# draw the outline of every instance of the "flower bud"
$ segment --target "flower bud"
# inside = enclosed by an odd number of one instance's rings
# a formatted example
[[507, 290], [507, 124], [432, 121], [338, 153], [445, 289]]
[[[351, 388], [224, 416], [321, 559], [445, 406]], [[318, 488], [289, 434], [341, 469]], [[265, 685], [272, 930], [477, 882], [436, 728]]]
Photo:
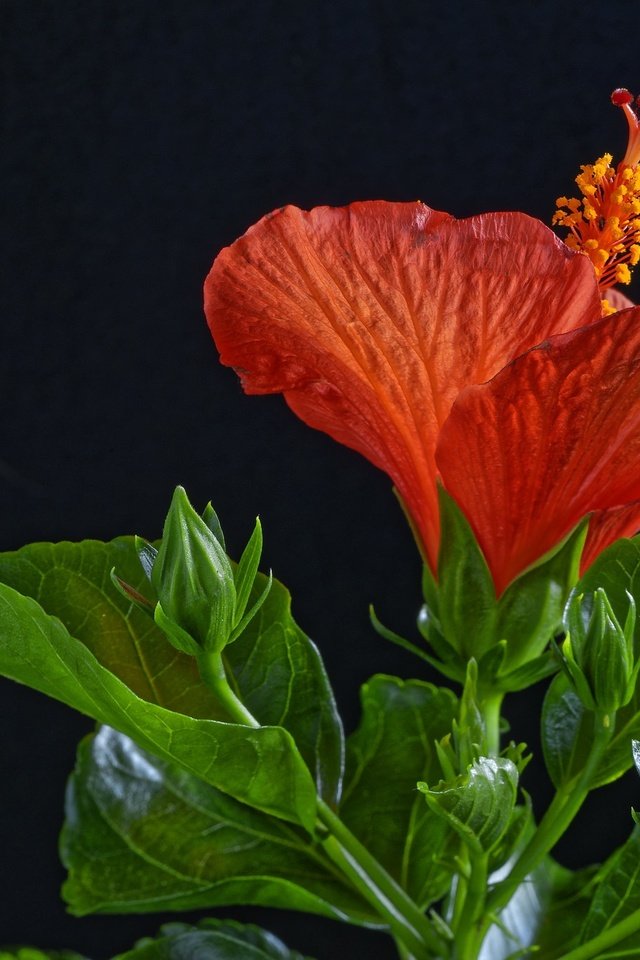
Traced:
[[196, 656], [201, 651], [220, 652], [228, 642], [234, 627], [234, 616], [236, 604], [236, 588], [232, 566], [220, 541], [207, 522], [197, 514], [191, 505], [183, 488], [177, 487], [164, 526], [162, 542], [151, 568], [151, 582], [159, 599], [154, 613], [156, 621], [176, 648]]
[[628, 592], [629, 608], [624, 627], [620, 627], [604, 589], [598, 588], [593, 594], [574, 594], [569, 600], [565, 613], [565, 623], [567, 634], [562, 646], [564, 667], [576, 691], [587, 708], [608, 715], [614, 713], [629, 702], [633, 694], [640, 661], [636, 664], [634, 652], [635, 601]]

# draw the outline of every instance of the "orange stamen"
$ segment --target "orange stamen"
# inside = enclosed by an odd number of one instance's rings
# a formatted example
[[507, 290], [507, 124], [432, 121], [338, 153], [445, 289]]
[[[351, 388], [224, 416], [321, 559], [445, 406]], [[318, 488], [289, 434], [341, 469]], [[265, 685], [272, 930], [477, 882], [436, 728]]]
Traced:
[[612, 93], [611, 102], [623, 110], [629, 126], [629, 137], [627, 149], [622, 161], [614, 167], [611, 154], [605, 154], [592, 164], [582, 166], [576, 181], [582, 195], [581, 199], [561, 197], [556, 201], [557, 209], [552, 222], [570, 230], [566, 242], [569, 247], [587, 255], [592, 262], [602, 293], [617, 283], [629, 284], [631, 277], [630, 269], [640, 261], [640, 122], [633, 106], [634, 97], [627, 89], [619, 88]]

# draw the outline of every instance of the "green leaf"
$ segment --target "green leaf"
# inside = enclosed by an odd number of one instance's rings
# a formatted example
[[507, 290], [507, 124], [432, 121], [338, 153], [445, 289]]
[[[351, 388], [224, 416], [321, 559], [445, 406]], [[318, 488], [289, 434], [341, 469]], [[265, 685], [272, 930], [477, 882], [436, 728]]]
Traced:
[[118, 956], [113, 960], [193, 960], [198, 957], [202, 960], [311, 960], [299, 953], [288, 949], [276, 936], [253, 925], [245, 925], [235, 922], [209, 919], [200, 922], [196, 928], [179, 922], [162, 926], [158, 939], [142, 939], [132, 950]]
[[[130, 603], [113, 587], [109, 576], [112, 568], [131, 586], [143, 592], [149, 588], [138, 558], [139, 540], [121, 537], [109, 543], [86, 541], [79, 543], [33, 544], [11, 553], [0, 554], [0, 581], [37, 600], [46, 612], [61, 619], [72, 636], [81, 641], [105, 669], [117, 676], [141, 699], [198, 719], [227, 720], [227, 716], [200, 677], [194, 659], [176, 650], [147, 614]], [[225, 650], [225, 661], [241, 698], [261, 724], [285, 727], [293, 736], [303, 757], [315, 777], [320, 795], [329, 803], [335, 802], [340, 788], [343, 759], [343, 735], [333, 695], [319, 652], [292, 619], [290, 593], [276, 580], [262, 608], [233, 645]], [[249, 601], [252, 605], [268, 584], [268, 578], [258, 574]]]
[[545, 696], [541, 716], [541, 735], [544, 759], [548, 773], [553, 784], [558, 789], [573, 779], [583, 768], [591, 749], [593, 728], [593, 714], [588, 713], [579, 697], [564, 674], [559, 674], [552, 681]]
[[348, 740], [346, 782], [340, 814], [343, 821], [385, 868], [409, 893], [418, 904], [425, 906], [442, 896], [448, 888], [450, 875], [440, 858], [449, 832], [446, 825], [428, 809], [416, 788], [417, 780], [440, 776], [435, 742], [450, 732], [458, 708], [456, 699], [451, 692], [420, 681], [402, 681], [394, 677], [376, 676], [363, 686], [361, 693], [363, 714], [359, 727]]
[[540, 656], [549, 642], [561, 628], [563, 611], [570, 592], [578, 578], [580, 558], [587, 530], [586, 522], [581, 522], [565, 541], [540, 563], [525, 572], [509, 585], [499, 600], [498, 609], [497, 637], [507, 640], [507, 657], [505, 663], [505, 671], [516, 669], [524, 663]]
[[[299, 627], [291, 614], [291, 596], [282, 584], [275, 580], [260, 609], [236, 641], [224, 651], [224, 657], [244, 704], [261, 723], [286, 728], [294, 737], [299, 751], [313, 775], [319, 795], [327, 802], [335, 805], [340, 797], [344, 764], [344, 743], [342, 726], [331, 687], [318, 649]], [[258, 573], [249, 600], [250, 608], [263, 593], [270, 579]]]
[[[593, 897], [579, 937], [579, 944], [586, 943], [615, 925], [640, 908], [640, 828], [636, 827], [632, 832], [629, 838], [602, 866], [595, 877]], [[611, 957], [636, 957], [640, 952], [640, 931], [615, 946], [598, 955], [598, 960]]]
[[514, 813], [518, 782], [518, 773], [515, 764], [510, 759], [481, 757], [471, 764], [467, 772], [457, 777], [453, 783], [441, 782], [431, 789], [426, 783], [420, 783], [419, 788], [424, 795], [429, 807], [460, 835], [465, 842], [479, 853], [489, 852], [497, 846], [509, 827]]
[[70, 780], [66, 804], [67, 818], [61, 838], [61, 853], [69, 874], [62, 892], [73, 914], [145, 912], [209, 908], [238, 903], [296, 909], [357, 923], [379, 923], [378, 918], [341, 877], [317, 845], [300, 829], [247, 807], [175, 766], [147, 753], [127, 737], [105, 726], [94, 736], [86, 738], [79, 747], [76, 768]]
[[438, 562], [439, 604], [438, 613], [441, 627], [446, 641], [467, 659], [474, 657], [478, 660], [496, 642], [497, 606], [494, 584], [488, 566], [466, 518], [455, 502], [443, 488], [439, 488], [440, 515], [442, 528], [440, 552]]
[[114, 567], [118, 575], [141, 593], [148, 591], [148, 585], [139, 561], [134, 541], [129, 538], [120, 538], [108, 543], [93, 541], [30, 544], [18, 551], [0, 554], [0, 581], [38, 602], [46, 612], [62, 621], [71, 635], [82, 642], [98, 659], [103, 667], [116, 675], [139, 697], [176, 712], [204, 719], [224, 719], [225, 715], [217, 706], [209, 690], [202, 682], [193, 659], [176, 651], [146, 613], [133, 605], [114, 589], [109, 574]]
[[60, 621], [49, 615], [33, 600], [0, 583], [0, 673], [43, 692], [102, 722], [114, 726], [160, 757], [177, 762], [185, 769], [245, 803], [288, 820], [301, 823], [312, 832], [315, 822], [316, 793], [313, 783], [289, 733], [280, 727], [253, 728], [210, 720], [194, 719], [141, 699], [117, 677], [102, 665], [84, 644], [72, 637]]
[[37, 948], [30, 946], [22, 946], [4, 947], [0, 946], [0, 960], [87, 960], [83, 956], [73, 951], [65, 950], [50, 950]]
[[[541, 718], [541, 735], [544, 758], [550, 778], [557, 789], [570, 781], [581, 772], [589, 754], [592, 742], [594, 714], [586, 709], [564, 673], [553, 678], [544, 700]], [[605, 785], [621, 777], [633, 764], [631, 739], [640, 737], [640, 690], [636, 689], [631, 702], [617, 712], [615, 731], [592, 783], [592, 789]]]
[[[505, 960], [518, 955], [529, 957], [529, 948], [536, 946], [537, 951], [531, 956], [538, 956], [543, 960], [556, 960], [575, 945], [589, 902], [589, 886], [593, 873], [592, 868], [574, 874], [547, 858], [517, 889], [511, 900], [498, 916], [499, 923], [491, 927], [483, 943], [478, 960]], [[503, 871], [498, 871], [490, 877], [490, 883], [498, 882], [509, 869], [507, 864]]]

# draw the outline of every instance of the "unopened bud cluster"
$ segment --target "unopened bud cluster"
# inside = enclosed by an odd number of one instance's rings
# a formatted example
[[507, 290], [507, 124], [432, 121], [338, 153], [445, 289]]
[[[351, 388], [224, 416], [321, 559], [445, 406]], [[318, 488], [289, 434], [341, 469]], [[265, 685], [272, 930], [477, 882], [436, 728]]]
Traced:
[[636, 660], [634, 645], [636, 611], [634, 599], [628, 592], [629, 606], [624, 626], [618, 622], [604, 589], [599, 588], [592, 594], [576, 594], [570, 598], [565, 615], [566, 637], [562, 645], [563, 665], [577, 693], [587, 709], [609, 716], [627, 704], [633, 695], [640, 662]]

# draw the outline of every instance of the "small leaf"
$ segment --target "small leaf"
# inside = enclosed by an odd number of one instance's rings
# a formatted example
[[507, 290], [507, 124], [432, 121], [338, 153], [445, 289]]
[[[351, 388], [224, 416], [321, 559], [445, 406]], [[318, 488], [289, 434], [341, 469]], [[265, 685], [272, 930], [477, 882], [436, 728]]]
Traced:
[[255, 616], [260, 608], [266, 600], [273, 584], [273, 578], [270, 572], [261, 593], [257, 597], [234, 629], [229, 639], [228, 643], [233, 643], [244, 631]]
[[539, 563], [522, 574], [509, 585], [499, 600], [498, 609], [497, 637], [506, 639], [508, 652], [504, 671], [511, 671], [542, 655], [545, 648], [562, 626], [563, 610], [570, 592], [578, 580], [579, 564], [587, 530], [586, 521], [582, 521], [568, 537]]
[[134, 540], [139, 561], [142, 567], [146, 577], [151, 585], [153, 567], [158, 554], [157, 548], [142, 538], [135, 536]]
[[118, 956], [113, 960], [194, 960], [199, 957], [203, 960], [312, 960], [295, 951], [291, 951], [274, 935], [252, 925], [246, 925], [230, 921], [209, 919], [201, 921], [196, 928], [179, 922], [162, 926], [158, 939], [143, 939], [131, 950]]
[[292, 908], [358, 923], [377, 921], [372, 910], [335, 871], [332, 864], [303, 831], [243, 805], [177, 767], [141, 749], [131, 739], [105, 726], [94, 736], [86, 738], [79, 747], [76, 768], [69, 782], [66, 806], [67, 818], [61, 838], [61, 853], [69, 875], [62, 891], [73, 913], [130, 913], [211, 908], [236, 903]]
[[451, 496], [441, 487], [439, 496], [442, 531], [438, 568], [439, 598], [439, 617], [445, 640], [467, 659], [474, 657], [478, 660], [496, 642], [497, 606], [494, 584], [484, 557], [466, 518]]
[[467, 773], [461, 775], [452, 783], [442, 782], [430, 789], [426, 783], [417, 784], [430, 808], [447, 822], [462, 838], [471, 847], [479, 853], [489, 852], [498, 844], [508, 828], [514, 811], [518, 784], [518, 773], [514, 763], [506, 758], [492, 758], [482, 757], [471, 764]]
[[207, 526], [214, 535], [224, 550], [226, 551], [226, 544], [224, 535], [219, 518], [210, 501], [203, 510], [202, 518]]
[[253, 532], [244, 550], [238, 565], [234, 573], [236, 590], [236, 604], [233, 622], [233, 627], [236, 628], [243, 618], [256, 576], [262, 552], [263, 543], [261, 523], [257, 517]]
[[561, 674], [554, 678], [548, 689], [544, 699], [541, 717], [541, 735], [544, 759], [548, 773], [557, 790], [577, 776], [583, 767], [590, 753], [592, 742], [593, 720], [589, 721], [586, 709], [565, 675]]

